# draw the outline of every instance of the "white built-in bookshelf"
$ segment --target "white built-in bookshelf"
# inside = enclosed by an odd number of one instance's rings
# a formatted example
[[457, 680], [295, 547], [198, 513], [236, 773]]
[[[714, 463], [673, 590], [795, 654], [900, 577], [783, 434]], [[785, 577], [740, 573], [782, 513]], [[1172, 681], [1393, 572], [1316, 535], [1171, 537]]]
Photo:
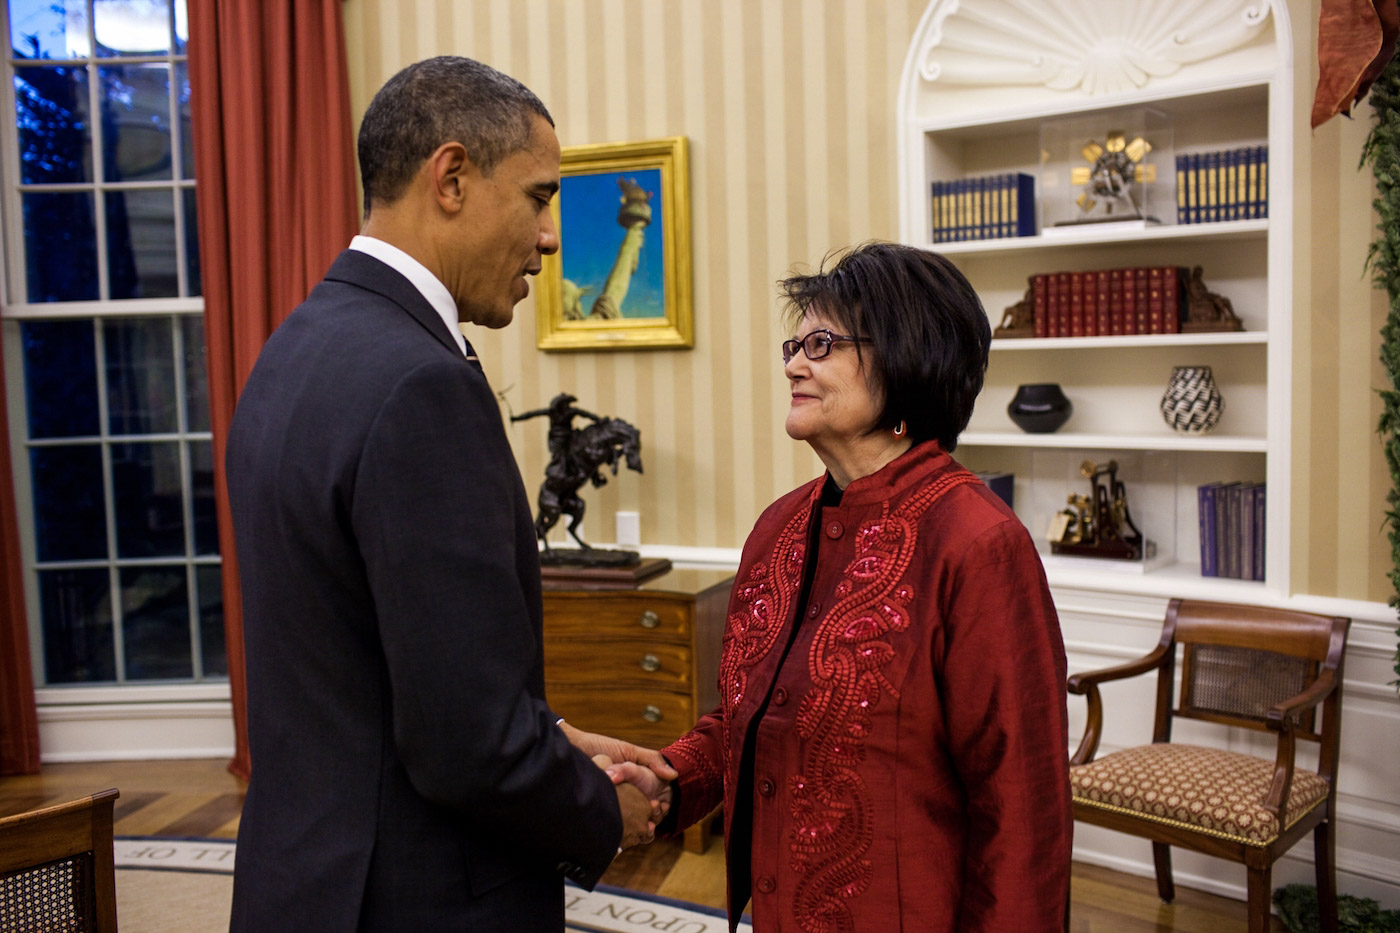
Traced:
[[[1240, 332], [1128, 336], [995, 339], [984, 391], [956, 455], [971, 468], [1015, 473], [1015, 510], [1043, 549], [1052, 583], [1091, 590], [1236, 600], [1288, 592], [1289, 425], [1292, 297], [1287, 286], [1292, 233], [1291, 192], [1287, 184], [1269, 184], [1267, 218], [1176, 224], [1175, 202], [1154, 204], [1162, 224], [1133, 230], [1088, 226], [1018, 238], [933, 242], [932, 182], [1019, 172], [1036, 177], [1038, 198], [1067, 196], [1047, 186], [1040, 131], [1047, 120], [1126, 114], [1148, 106], [1171, 124], [1170, 146], [1157, 170], [1175, 175], [1171, 155], [1267, 145], [1270, 179], [1290, 178], [1291, 50], [1269, 4], [1214, 0], [1188, 5], [1123, 3], [1110, 0], [933, 0], [917, 28], [904, 68], [898, 100], [900, 238], [952, 258], [975, 286], [995, 327], [1006, 308], [1023, 299], [1031, 274], [1154, 265], [1200, 266], [1209, 289], [1229, 298], [1245, 329]], [[1128, 568], [1092, 559], [1050, 558], [1046, 532], [1068, 494], [1090, 491], [1078, 468], [1085, 459], [1118, 461], [1134, 522], [1156, 546], [1156, 558]], [[1267, 580], [1262, 582], [1200, 577], [1196, 489], [1203, 483], [1236, 480], [1268, 483]], [[1225, 412], [1214, 431], [1197, 437], [1175, 433], [1163, 420], [1157, 407], [1175, 366], [1210, 365], [1225, 400]], [[1018, 384], [1058, 382], [1075, 407], [1072, 418], [1054, 434], [1024, 434], [1005, 413]]]

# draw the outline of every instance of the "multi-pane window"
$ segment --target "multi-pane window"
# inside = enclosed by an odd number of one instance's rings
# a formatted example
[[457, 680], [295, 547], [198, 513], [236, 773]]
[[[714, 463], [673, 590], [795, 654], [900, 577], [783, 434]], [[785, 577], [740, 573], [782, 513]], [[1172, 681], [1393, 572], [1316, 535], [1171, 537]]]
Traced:
[[0, 0], [11, 41], [9, 103], [14, 125], [5, 127], [6, 391], [39, 683], [47, 685], [197, 680], [226, 674], [196, 230], [184, 0]]

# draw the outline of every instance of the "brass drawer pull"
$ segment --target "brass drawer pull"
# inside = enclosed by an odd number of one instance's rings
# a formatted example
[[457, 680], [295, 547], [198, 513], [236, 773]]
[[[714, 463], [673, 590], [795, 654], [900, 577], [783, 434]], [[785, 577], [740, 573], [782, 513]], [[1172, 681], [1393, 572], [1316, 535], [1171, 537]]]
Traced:
[[659, 670], [661, 666], [660, 658], [653, 654], [645, 654], [639, 663], [643, 670], [647, 672], [655, 672]]
[[663, 713], [656, 705], [649, 705], [645, 706], [642, 712], [643, 719], [650, 723], [656, 723], [661, 721], [663, 717]]
[[647, 610], [642, 613], [639, 621], [642, 627], [649, 629], [653, 629], [659, 626], [660, 622], [659, 616], [653, 610]]

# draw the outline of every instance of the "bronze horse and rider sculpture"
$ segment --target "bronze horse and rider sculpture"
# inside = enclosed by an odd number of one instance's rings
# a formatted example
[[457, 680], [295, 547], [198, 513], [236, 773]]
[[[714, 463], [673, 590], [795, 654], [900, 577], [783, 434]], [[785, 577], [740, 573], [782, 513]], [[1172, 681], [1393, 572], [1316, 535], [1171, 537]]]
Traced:
[[[620, 419], [602, 417], [574, 406], [575, 397], [564, 392], [553, 398], [548, 406], [510, 417], [513, 423], [544, 415], [549, 417], [548, 445], [551, 456], [538, 497], [539, 510], [535, 523], [536, 534], [544, 549], [540, 559], [543, 564], [578, 563], [597, 565], [634, 564], [638, 559], [636, 552], [594, 548], [580, 537], [577, 530], [584, 515], [585, 503], [578, 495], [579, 489], [586, 481], [599, 488], [607, 482], [607, 467], [616, 476], [623, 461], [632, 471], [643, 472], [640, 450], [640, 433], [634, 426]], [[551, 549], [546, 536], [564, 514], [570, 516], [567, 532], [580, 546], [581, 550]], [[580, 428], [574, 428], [574, 418], [587, 418], [593, 422]]]

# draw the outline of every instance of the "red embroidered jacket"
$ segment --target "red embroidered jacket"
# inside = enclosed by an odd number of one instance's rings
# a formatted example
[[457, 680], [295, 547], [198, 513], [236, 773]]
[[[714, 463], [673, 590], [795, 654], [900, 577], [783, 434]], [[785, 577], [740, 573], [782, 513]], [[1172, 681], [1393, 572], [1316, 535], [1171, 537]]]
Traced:
[[[1072, 821], [1067, 772], [1066, 664], [1058, 622], [1039, 559], [1024, 527], [992, 492], [932, 442], [920, 445], [876, 473], [850, 483], [838, 507], [817, 507], [824, 477], [783, 496], [763, 513], [746, 543], [728, 614], [720, 667], [720, 706], [664, 752], [680, 772], [679, 827], [693, 824], [722, 800], [729, 825], [745, 735], [771, 687], [769, 704], [757, 732], [752, 789], [753, 829], [750, 879], [729, 877], [732, 906], [751, 894], [754, 931], [1028, 933], [1062, 929], [1068, 891]], [[813, 520], [820, 521], [818, 559], [806, 609], [786, 661], [778, 666], [793, 624]]]

